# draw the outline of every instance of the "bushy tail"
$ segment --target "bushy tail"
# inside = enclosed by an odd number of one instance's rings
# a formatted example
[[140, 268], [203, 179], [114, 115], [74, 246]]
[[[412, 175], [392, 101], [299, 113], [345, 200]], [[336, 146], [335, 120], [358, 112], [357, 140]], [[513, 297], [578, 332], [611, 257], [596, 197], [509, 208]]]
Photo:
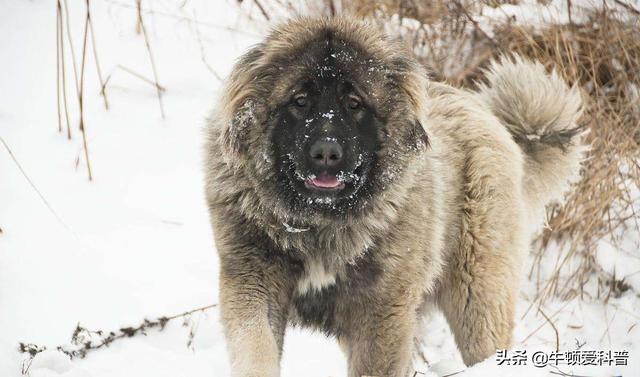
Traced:
[[480, 85], [478, 94], [509, 131], [525, 154], [525, 166], [524, 191], [531, 207], [538, 216], [548, 202], [561, 199], [571, 180], [578, 177], [580, 162], [586, 149], [581, 140], [582, 128], [575, 123], [582, 110], [580, 94], [576, 88], [569, 88], [565, 82], [555, 71], [548, 75], [541, 63], [534, 63], [517, 56], [512, 59], [503, 57], [498, 61], [494, 61], [486, 73], [487, 82]]

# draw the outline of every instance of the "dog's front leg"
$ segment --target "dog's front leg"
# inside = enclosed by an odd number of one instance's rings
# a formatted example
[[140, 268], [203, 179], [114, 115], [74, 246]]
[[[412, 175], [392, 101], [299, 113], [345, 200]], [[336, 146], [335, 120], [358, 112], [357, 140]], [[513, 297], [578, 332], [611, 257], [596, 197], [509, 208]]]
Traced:
[[270, 263], [260, 256], [260, 252], [249, 250], [243, 250], [221, 255], [220, 292], [220, 308], [231, 365], [231, 377], [279, 377], [279, 364], [288, 310], [288, 301], [290, 296], [288, 280], [282, 266], [276, 263]]
[[379, 307], [369, 308], [368, 313], [362, 317], [361, 324], [355, 332], [346, 341], [350, 377], [374, 376], [379, 377], [406, 377], [410, 375], [411, 360], [414, 332], [416, 328], [416, 311], [414, 307], [403, 303], [387, 303]]

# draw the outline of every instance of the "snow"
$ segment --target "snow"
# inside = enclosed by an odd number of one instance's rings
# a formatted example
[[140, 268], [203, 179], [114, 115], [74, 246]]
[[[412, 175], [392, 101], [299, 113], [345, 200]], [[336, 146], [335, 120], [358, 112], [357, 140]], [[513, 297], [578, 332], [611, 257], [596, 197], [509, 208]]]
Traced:
[[310, 230], [310, 228], [297, 228], [290, 225], [285, 222], [283, 222], [283, 224], [285, 228], [286, 231], [292, 233], [298, 233], [305, 232]]
[[324, 113], [323, 112], [322, 117], [329, 119], [332, 119], [335, 115], [333, 110], [328, 111], [330, 112]]
[[[94, 181], [88, 182], [78, 123], [72, 68], [66, 67], [73, 139], [57, 132], [55, 46], [55, 1], [36, 0], [7, 2], [0, 13], [0, 84], [0, 134], [28, 176], [50, 205], [50, 211], [1, 145], [0, 150], [0, 376], [19, 377], [26, 359], [30, 377], [183, 376], [224, 376], [230, 373], [218, 313], [214, 308], [168, 324], [163, 331], [150, 330], [147, 335], [121, 340], [82, 359], [71, 360], [54, 347], [69, 343], [72, 331], [78, 323], [90, 329], [110, 330], [140, 323], [142, 319], [175, 314], [217, 302], [217, 260], [202, 191], [202, 126], [222, 84], [207, 66], [224, 78], [237, 57], [265, 34], [230, 2], [194, 0], [180, 4], [159, 0], [142, 2], [155, 11], [145, 16], [163, 95], [166, 119], [161, 118], [154, 87], [117, 67], [121, 66], [153, 78], [143, 37], [135, 32], [136, 15], [133, 1], [92, 0], [91, 5], [102, 74], [111, 76], [107, 91], [110, 109], [104, 110], [92, 53], [87, 54], [85, 120]], [[640, 301], [633, 291], [603, 303], [596, 300], [548, 301], [542, 309], [558, 328], [560, 350], [576, 349], [576, 341], [586, 349], [630, 351], [628, 367], [562, 367], [562, 371], [592, 375], [640, 375], [639, 342]], [[343, 376], [346, 369], [346, 360], [333, 340], [305, 330], [291, 329], [287, 332], [281, 370], [283, 376]], [[518, 312], [514, 349], [555, 349], [555, 331], [536, 308], [526, 311], [535, 296], [535, 281], [524, 282]], [[423, 352], [429, 362], [415, 367], [429, 376], [441, 376], [464, 370], [444, 318], [436, 312], [425, 330], [429, 335]], [[629, 240], [627, 252], [603, 244], [597, 257], [603, 268], [628, 278], [639, 290], [637, 240]], [[535, 376], [548, 374], [549, 368], [497, 366], [493, 357], [458, 376], [503, 375]], [[76, 56], [80, 56], [84, 7], [69, 0]], [[28, 356], [17, 352], [20, 341], [48, 346], [50, 350], [38, 354], [29, 365]]]

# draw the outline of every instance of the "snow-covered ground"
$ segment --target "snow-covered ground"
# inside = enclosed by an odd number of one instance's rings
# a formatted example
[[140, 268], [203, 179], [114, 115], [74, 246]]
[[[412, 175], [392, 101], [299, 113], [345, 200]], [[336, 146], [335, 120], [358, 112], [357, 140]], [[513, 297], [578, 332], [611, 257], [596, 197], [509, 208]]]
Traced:
[[[241, 15], [234, 0], [144, 1], [144, 8], [154, 8], [155, 14], [144, 13], [161, 86], [166, 88], [163, 98], [166, 119], [161, 118], [154, 86], [117, 67], [124, 67], [152, 79], [153, 74], [142, 34], [136, 33], [136, 13], [134, 0], [91, 0], [96, 43], [103, 76], [110, 76], [107, 91], [110, 109], [104, 107], [91, 48], [87, 56], [85, 80], [85, 121], [94, 181], [88, 182], [78, 123], [78, 109], [69, 49], [65, 51], [68, 64], [66, 73], [72, 140], [59, 132], [56, 105], [56, 5], [54, 0], [4, 0], [0, 10], [0, 135], [50, 207], [44, 202], [23, 175], [4, 146], [0, 144], [0, 376], [12, 377], [21, 375], [27, 355], [17, 352], [20, 341], [53, 347], [67, 343], [78, 322], [90, 329], [110, 330], [139, 323], [142, 319], [170, 315], [217, 302], [217, 258], [203, 198], [201, 166], [203, 121], [214, 101], [221, 84], [207, 66], [224, 78], [237, 56], [265, 34], [247, 20], [248, 4]], [[227, 358], [216, 309], [192, 315], [184, 327], [181, 320], [170, 322], [165, 330], [117, 342], [82, 359], [72, 359], [54, 350], [38, 354], [27, 369], [30, 376], [100, 377], [123, 376], [228, 376]], [[587, 300], [548, 301], [541, 311], [528, 308], [535, 295], [535, 283], [524, 282], [519, 306], [514, 349], [552, 351], [556, 346], [556, 327], [560, 350], [629, 350], [629, 366], [559, 367], [562, 372], [593, 376], [640, 375], [640, 299], [631, 291], [604, 304]], [[294, 329], [287, 332], [282, 368], [283, 376], [343, 376], [346, 362], [335, 343], [319, 334]], [[464, 369], [444, 319], [436, 314], [428, 326], [429, 340], [424, 352], [429, 364], [416, 365], [418, 370], [432, 376], [444, 376]], [[640, 291], [637, 252], [627, 253], [610, 248], [603, 251], [601, 264], [634, 282], [635, 293]], [[497, 365], [494, 357], [457, 375], [474, 376], [547, 375], [556, 369]], [[71, 30], [79, 70], [83, 35], [84, 1], [69, 0]], [[637, 250], [637, 244], [630, 240], [631, 250]], [[190, 330], [195, 334], [189, 345]]]

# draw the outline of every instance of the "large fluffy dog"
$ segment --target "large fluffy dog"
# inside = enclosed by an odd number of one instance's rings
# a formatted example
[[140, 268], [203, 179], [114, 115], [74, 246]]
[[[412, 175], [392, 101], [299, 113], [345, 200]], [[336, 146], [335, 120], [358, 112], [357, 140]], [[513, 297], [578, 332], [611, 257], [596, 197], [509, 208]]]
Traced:
[[530, 242], [532, 226], [541, 222], [545, 204], [561, 195], [569, 177], [577, 173], [581, 152], [576, 121], [580, 108], [580, 97], [555, 74], [547, 74], [542, 66], [516, 58], [494, 63], [478, 93], [429, 82], [425, 71], [404, 47], [367, 23], [346, 19], [297, 19], [276, 28], [263, 42], [250, 50], [237, 62], [207, 130], [206, 193], [220, 259], [220, 305], [234, 377], [277, 376], [284, 333], [288, 324], [308, 325], [336, 337], [348, 357], [349, 375], [406, 376], [411, 372], [411, 357], [421, 315], [433, 302], [445, 313], [465, 363], [473, 364], [510, 345], [521, 262]]

